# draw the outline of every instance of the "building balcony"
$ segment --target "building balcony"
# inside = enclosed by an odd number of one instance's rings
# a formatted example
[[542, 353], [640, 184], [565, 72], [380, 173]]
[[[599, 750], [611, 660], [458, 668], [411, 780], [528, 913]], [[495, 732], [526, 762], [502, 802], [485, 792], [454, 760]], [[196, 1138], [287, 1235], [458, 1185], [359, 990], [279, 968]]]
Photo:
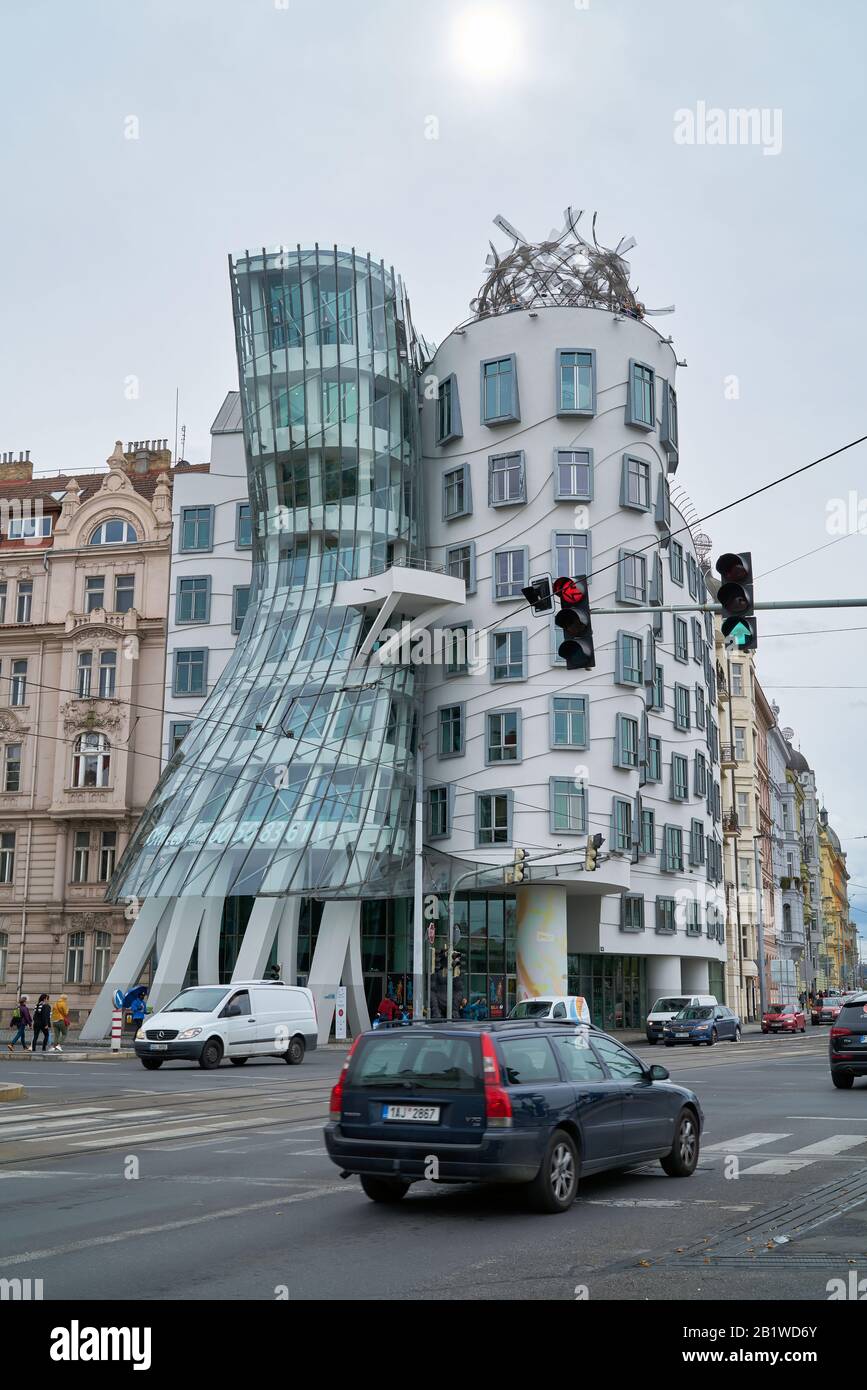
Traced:
[[738, 766], [739, 760], [736, 751], [735, 746], [731, 744], [720, 744], [720, 764], [722, 768], [732, 768]]
[[722, 828], [724, 836], [736, 836], [740, 834], [740, 827], [736, 811], [725, 812], [722, 818]]

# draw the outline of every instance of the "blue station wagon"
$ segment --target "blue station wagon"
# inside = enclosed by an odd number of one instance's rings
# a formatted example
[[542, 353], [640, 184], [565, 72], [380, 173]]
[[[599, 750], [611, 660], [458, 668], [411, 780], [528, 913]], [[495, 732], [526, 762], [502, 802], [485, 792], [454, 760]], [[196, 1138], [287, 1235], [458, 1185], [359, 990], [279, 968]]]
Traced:
[[364, 1192], [375, 1202], [399, 1202], [414, 1181], [525, 1184], [535, 1209], [552, 1213], [566, 1211], [576, 1196], [580, 1176], [659, 1159], [669, 1176], [691, 1176], [698, 1161], [703, 1114], [695, 1093], [671, 1082], [665, 1067], [647, 1065], [619, 1042], [592, 1027], [572, 1023], [517, 1021], [419, 1023], [361, 1034], [352, 1045], [332, 1094], [325, 1140], [329, 1155], [344, 1176], [359, 1175]]

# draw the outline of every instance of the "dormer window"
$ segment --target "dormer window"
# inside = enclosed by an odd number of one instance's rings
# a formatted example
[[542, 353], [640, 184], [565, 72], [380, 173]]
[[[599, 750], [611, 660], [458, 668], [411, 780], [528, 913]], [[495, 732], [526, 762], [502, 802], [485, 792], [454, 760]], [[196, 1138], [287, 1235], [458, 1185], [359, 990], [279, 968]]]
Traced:
[[135, 529], [129, 522], [118, 518], [114, 518], [101, 523], [92, 534], [89, 544], [94, 545], [137, 544], [139, 538]]

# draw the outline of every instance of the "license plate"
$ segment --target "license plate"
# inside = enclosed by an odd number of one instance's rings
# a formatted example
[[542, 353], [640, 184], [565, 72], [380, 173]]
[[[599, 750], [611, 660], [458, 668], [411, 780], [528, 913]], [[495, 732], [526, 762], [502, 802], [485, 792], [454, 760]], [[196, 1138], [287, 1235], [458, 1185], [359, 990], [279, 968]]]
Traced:
[[151, 1043], [150, 1047], [152, 1051], [163, 1050], [167, 1050], [169, 1044], [165, 1043]]
[[859, 1044], [862, 1045], [867, 1044], [867, 1035], [861, 1035], [858, 1040]]
[[385, 1104], [382, 1110], [382, 1120], [387, 1121], [433, 1123], [439, 1122], [440, 1106], [409, 1105]]
[[679, 1032], [674, 1035], [678, 1038], [684, 1038], [682, 1039], [688, 1038], [689, 1035], [688, 1032]]

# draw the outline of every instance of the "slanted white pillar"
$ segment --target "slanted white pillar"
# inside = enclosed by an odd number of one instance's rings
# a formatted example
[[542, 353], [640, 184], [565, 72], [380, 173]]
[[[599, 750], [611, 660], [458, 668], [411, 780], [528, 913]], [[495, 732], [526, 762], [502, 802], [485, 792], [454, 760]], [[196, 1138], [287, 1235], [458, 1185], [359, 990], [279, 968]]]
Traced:
[[168, 897], [152, 897], [144, 901], [134, 921], [81, 1032], [81, 1041], [94, 1041], [105, 1037], [111, 1025], [114, 993], [120, 988], [125, 991], [136, 983], [150, 956], [157, 941], [162, 923], [171, 917], [176, 900]]
[[174, 900], [171, 918], [147, 1002], [155, 1013], [181, 989], [191, 961], [199, 930], [206, 915], [209, 900], [198, 898], [180, 898]]
[[298, 895], [281, 900], [282, 910], [277, 929], [277, 961], [280, 967], [280, 978], [290, 984], [295, 984], [297, 979], [298, 928], [300, 915], [301, 899]]
[[233, 973], [233, 980], [245, 980], [262, 979], [276, 934], [278, 945], [278, 959], [281, 964], [281, 978], [290, 983], [295, 983], [297, 951], [297, 927], [301, 898], [257, 897], [247, 924]]
[[204, 904], [204, 913], [198, 933], [197, 958], [198, 984], [219, 984], [219, 945], [223, 914], [224, 898], [210, 897], [201, 900]]
[[350, 1029], [355, 1033], [370, 1027], [370, 1022], [364, 995], [360, 937], [361, 901], [327, 901], [324, 908], [307, 985], [315, 995], [320, 1043], [327, 1043], [334, 1015], [336, 989], [341, 983], [347, 986], [347, 1012]]

